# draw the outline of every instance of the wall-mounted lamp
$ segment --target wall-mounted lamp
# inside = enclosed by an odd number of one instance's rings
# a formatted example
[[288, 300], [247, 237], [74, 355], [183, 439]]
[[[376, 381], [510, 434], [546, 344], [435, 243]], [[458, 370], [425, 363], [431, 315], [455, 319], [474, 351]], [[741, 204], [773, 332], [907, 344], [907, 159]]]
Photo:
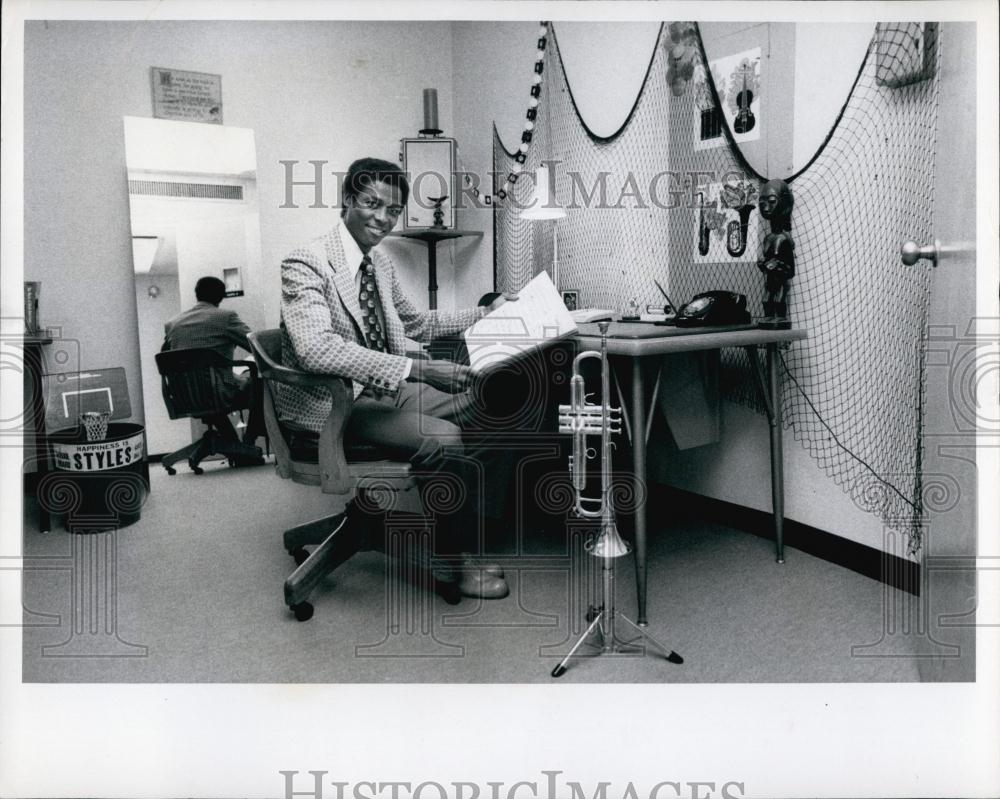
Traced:
[[152, 299], [156, 299], [160, 295], [161, 291], [159, 287], [155, 285], [150, 285], [147, 292], [149, 297]]
[[542, 165], [536, 171], [536, 180], [534, 190], [526, 208], [519, 215], [521, 219], [534, 220], [551, 220], [553, 232], [553, 258], [551, 274], [552, 281], [557, 291], [559, 290], [557, 220], [566, 217], [566, 211], [558, 203], [555, 196], [555, 187], [547, 167]]

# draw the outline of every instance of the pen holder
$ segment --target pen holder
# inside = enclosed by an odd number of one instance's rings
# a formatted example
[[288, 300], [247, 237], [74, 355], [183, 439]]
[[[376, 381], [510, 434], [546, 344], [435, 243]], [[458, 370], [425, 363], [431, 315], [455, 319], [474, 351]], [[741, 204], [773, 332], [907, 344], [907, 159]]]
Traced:
[[633, 298], [629, 303], [627, 309], [623, 310], [619, 319], [623, 322], [631, 322], [640, 320], [640, 306], [636, 299]]

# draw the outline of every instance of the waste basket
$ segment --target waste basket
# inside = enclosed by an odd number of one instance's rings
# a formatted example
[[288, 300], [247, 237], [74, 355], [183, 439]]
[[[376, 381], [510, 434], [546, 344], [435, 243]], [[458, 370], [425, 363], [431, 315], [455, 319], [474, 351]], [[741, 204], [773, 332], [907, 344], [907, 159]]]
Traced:
[[99, 532], [128, 526], [139, 520], [142, 506], [149, 490], [144, 427], [138, 423], [108, 423], [106, 438], [98, 441], [89, 441], [83, 425], [61, 429], [48, 436], [53, 471], [47, 474], [45, 500], [52, 513], [65, 515], [66, 529], [72, 532]]

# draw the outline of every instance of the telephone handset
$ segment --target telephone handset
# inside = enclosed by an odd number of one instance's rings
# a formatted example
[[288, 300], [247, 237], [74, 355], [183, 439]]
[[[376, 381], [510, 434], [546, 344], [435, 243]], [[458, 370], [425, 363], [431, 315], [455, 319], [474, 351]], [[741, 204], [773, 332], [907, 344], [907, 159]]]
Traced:
[[677, 326], [684, 327], [707, 326], [720, 326], [750, 323], [750, 313], [746, 310], [747, 300], [745, 295], [733, 292], [716, 290], [699, 294], [678, 310], [674, 322]]

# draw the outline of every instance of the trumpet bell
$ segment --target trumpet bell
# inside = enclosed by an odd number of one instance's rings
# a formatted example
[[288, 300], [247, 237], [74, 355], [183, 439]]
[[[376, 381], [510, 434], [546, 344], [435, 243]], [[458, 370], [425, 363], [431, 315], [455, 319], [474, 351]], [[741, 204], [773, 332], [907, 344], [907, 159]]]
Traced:
[[591, 556], [604, 558], [616, 558], [629, 554], [631, 550], [629, 546], [619, 535], [615, 521], [611, 520], [602, 524], [600, 532], [590, 551]]

